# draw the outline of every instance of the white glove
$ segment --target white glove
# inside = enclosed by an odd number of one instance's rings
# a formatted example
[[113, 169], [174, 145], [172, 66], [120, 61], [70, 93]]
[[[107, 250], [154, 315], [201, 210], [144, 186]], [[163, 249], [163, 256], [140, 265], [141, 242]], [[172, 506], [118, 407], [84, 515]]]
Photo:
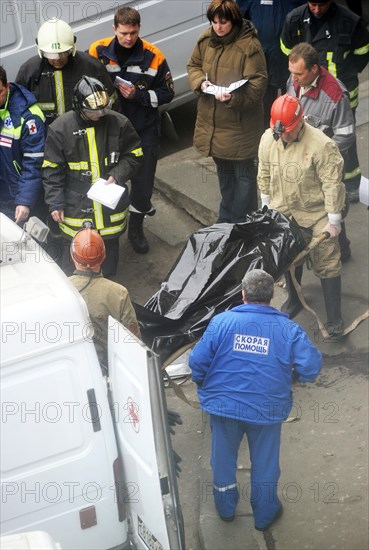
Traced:
[[270, 195], [266, 195], [262, 193], [260, 194], [262, 206], [262, 209], [265, 205], [269, 207], [270, 201]]
[[328, 219], [329, 221], [323, 229], [322, 233], [327, 232], [330, 234], [330, 238], [338, 237], [338, 236], [341, 231], [341, 224], [342, 218], [341, 213], [335, 214], [328, 213]]

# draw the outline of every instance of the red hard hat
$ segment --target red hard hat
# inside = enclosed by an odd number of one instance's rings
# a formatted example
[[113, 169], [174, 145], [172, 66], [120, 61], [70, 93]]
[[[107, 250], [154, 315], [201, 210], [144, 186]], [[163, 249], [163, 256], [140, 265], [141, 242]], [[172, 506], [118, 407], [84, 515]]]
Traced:
[[106, 252], [104, 242], [102, 238], [98, 232], [90, 228], [86, 228], [81, 230], [76, 234], [71, 243], [70, 252], [73, 261], [81, 267], [94, 269], [95, 268], [100, 267], [106, 256]]
[[289, 132], [292, 131], [301, 119], [303, 114], [303, 110], [299, 101], [296, 97], [286, 94], [284, 94], [276, 99], [273, 104], [271, 109], [270, 128], [273, 130], [279, 120], [280, 124], [277, 126], [282, 126], [283, 131]]

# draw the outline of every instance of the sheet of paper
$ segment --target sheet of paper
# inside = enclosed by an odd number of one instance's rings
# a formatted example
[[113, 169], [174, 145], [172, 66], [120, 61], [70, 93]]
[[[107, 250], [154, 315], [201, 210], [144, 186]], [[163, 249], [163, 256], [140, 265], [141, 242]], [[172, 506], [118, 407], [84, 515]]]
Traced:
[[223, 86], [212, 85], [207, 87], [205, 91], [205, 93], [215, 95], [219, 92], [225, 92], [230, 93], [234, 91], [245, 84], [248, 80], [249, 79], [243, 79], [232, 83], [228, 86], [227, 87]]
[[119, 201], [125, 190], [125, 188], [113, 183], [107, 184], [105, 179], [99, 178], [92, 185], [87, 194], [90, 199], [100, 203], [109, 208], [115, 209]]
[[363, 176], [361, 176], [361, 178], [359, 190], [359, 198], [360, 202], [368, 206], [369, 206], [369, 180]]
[[116, 76], [114, 82], [114, 84], [117, 88], [119, 83], [120, 83], [125, 85], [131, 87], [133, 86], [132, 82], [129, 81], [122, 78], [118, 76]]

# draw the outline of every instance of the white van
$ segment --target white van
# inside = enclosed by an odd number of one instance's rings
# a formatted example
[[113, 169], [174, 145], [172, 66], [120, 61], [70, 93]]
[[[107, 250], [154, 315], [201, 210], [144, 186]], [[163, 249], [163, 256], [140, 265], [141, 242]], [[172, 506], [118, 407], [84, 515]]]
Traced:
[[35, 40], [39, 28], [44, 21], [56, 17], [64, 20], [71, 25], [77, 38], [77, 49], [87, 51], [91, 43], [97, 39], [113, 35], [112, 27], [114, 12], [118, 6], [128, 4], [138, 9], [141, 15], [141, 36], [155, 44], [162, 50], [168, 61], [174, 79], [175, 97], [167, 107], [172, 108], [194, 98], [189, 88], [186, 65], [199, 35], [209, 24], [206, 17], [207, 2], [195, 0], [137, 0], [133, 2], [124, 1], [102, 0], [97, 1], [91, 0], [63, 0], [59, 1], [49, 0], [2, 0], [0, 4], [1, 16], [1, 37], [0, 62], [6, 70], [9, 81], [14, 80], [21, 64], [32, 56], [37, 55]]
[[109, 335], [109, 377], [103, 377], [92, 338], [90, 321], [85, 303], [78, 292], [60, 269], [34, 240], [6, 216], [0, 213], [1, 347], [0, 381], [1, 401], [1, 533], [5, 535], [33, 531], [44, 531], [64, 549], [122, 549], [135, 548], [156, 550], [184, 548], [184, 536], [160, 365], [156, 356], [118, 322], [111, 317]]

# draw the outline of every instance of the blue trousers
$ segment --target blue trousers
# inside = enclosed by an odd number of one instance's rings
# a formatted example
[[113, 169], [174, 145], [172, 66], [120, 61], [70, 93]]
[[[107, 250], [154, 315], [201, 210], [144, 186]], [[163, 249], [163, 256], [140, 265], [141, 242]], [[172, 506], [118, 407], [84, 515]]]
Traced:
[[222, 199], [220, 204], [218, 221], [224, 223], [240, 223], [244, 222], [247, 214], [257, 209], [257, 195], [256, 172], [256, 166], [253, 158], [240, 161], [233, 161], [214, 157], [214, 161], [216, 165]]
[[[211, 465], [213, 473], [213, 493], [215, 505], [219, 514], [224, 517], [234, 516], [240, 496], [249, 499], [253, 510], [255, 526], [261, 528], [266, 527], [273, 519], [281, 504], [277, 494], [278, 482], [280, 475], [279, 457], [280, 445], [281, 423], [266, 425], [258, 425], [219, 416], [210, 415], [210, 423], [212, 435]], [[238, 451], [245, 432], [247, 437], [249, 446], [251, 466], [251, 487], [238, 487], [236, 475]]]

